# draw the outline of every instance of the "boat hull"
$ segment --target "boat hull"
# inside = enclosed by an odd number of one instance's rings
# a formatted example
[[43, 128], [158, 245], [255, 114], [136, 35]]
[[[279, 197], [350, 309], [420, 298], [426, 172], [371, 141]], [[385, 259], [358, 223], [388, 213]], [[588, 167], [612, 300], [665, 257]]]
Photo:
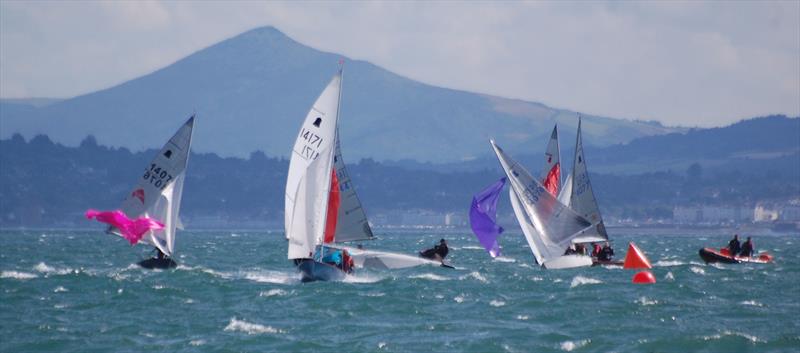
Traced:
[[543, 264], [543, 267], [547, 269], [564, 269], [582, 267], [588, 267], [593, 265], [593, 261], [591, 257], [584, 255], [564, 255], [548, 261]]
[[170, 258], [164, 258], [160, 259], [156, 258], [151, 258], [139, 262], [138, 264], [142, 267], [148, 269], [164, 269], [175, 268], [178, 264]]
[[757, 257], [747, 257], [731, 256], [711, 248], [704, 248], [699, 250], [699, 256], [707, 263], [728, 263], [732, 264], [745, 263], [768, 263], [772, 262], [772, 257], [767, 254], [761, 254]]
[[297, 262], [297, 267], [302, 276], [301, 281], [305, 283], [307, 282], [320, 281], [340, 281], [344, 280], [347, 274], [342, 270], [335, 266], [310, 259], [302, 259]]
[[594, 259], [593, 258], [593, 262], [592, 266], [623, 266], [624, 262], [623, 261], [619, 261], [613, 260], [605, 261]]

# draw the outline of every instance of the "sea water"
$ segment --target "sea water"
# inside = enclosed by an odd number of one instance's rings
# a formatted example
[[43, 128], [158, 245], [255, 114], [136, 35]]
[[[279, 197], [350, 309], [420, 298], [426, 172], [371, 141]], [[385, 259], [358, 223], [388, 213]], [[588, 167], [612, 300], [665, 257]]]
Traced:
[[471, 234], [464, 232], [378, 232], [381, 239], [364, 243], [369, 248], [414, 254], [446, 237], [452, 249], [447, 260], [457, 268], [423, 267], [392, 271], [360, 271], [343, 283], [302, 283], [287, 257], [283, 232], [182, 231], [177, 240], [177, 269], [148, 271], [135, 264], [149, 255], [146, 246], [130, 246], [123, 239], [96, 231], [0, 231], [0, 352], [204, 352], [208, 351], [419, 352], [793, 352], [800, 350], [800, 236], [755, 236], [756, 249], [775, 255], [775, 264], [705, 265], [697, 254], [700, 247], [726, 245], [729, 236], [705, 234], [701, 231], [650, 234], [641, 230], [612, 236], [619, 257], [625, 254], [628, 241], [635, 241], [653, 262], [656, 285], [631, 284], [632, 271], [613, 266], [548, 271], [536, 266], [521, 234], [509, 233], [501, 237], [503, 256], [492, 260]]

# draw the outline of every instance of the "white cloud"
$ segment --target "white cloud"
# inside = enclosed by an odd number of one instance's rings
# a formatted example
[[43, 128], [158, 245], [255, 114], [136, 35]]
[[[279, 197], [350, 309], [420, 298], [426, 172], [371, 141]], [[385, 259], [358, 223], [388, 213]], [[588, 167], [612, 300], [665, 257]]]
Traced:
[[158, 69], [194, 51], [257, 26], [274, 25], [303, 44], [371, 62], [411, 78], [437, 85], [541, 102], [554, 106], [616, 117], [656, 119], [669, 124], [713, 126], [768, 113], [800, 114], [800, 2], [783, 2], [417, 2], [24, 2], [4, 1], [0, 3], [0, 97], [39, 96], [71, 96], [107, 87]]

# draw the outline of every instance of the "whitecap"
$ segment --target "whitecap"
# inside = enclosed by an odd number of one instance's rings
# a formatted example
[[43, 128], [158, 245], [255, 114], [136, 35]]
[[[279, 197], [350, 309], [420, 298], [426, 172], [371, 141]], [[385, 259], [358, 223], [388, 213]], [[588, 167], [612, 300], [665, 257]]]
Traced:
[[465, 295], [463, 294], [461, 294], [453, 298], [454, 301], [458, 303], [462, 303], [465, 299]]
[[713, 263], [709, 264], [709, 266], [719, 269], [725, 269], [725, 268], [722, 264], [718, 263]]
[[705, 270], [701, 268], [697, 267], [691, 267], [690, 270], [696, 274], [705, 275]]
[[710, 340], [716, 340], [720, 339], [725, 336], [737, 336], [742, 337], [746, 339], [752, 343], [756, 343], [760, 342], [765, 343], [767, 342], [762, 340], [756, 336], [743, 333], [725, 330], [721, 334], [717, 334], [708, 336], [703, 336], [702, 339], [707, 341]]
[[674, 281], [674, 276], [672, 272], [670, 270], [665, 276], [664, 278], [665, 280]]
[[494, 261], [508, 263], [515, 263], [516, 261], [516, 259], [506, 257], [502, 256], [499, 256], [494, 258]]
[[74, 269], [68, 268], [56, 268], [49, 266], [44, 262], [40, 262], [40, 263], [33, 267], [33, 269], [41, 273], [48, 274], [53, 274], [64, 275], [72, 273]]
[[474, 271], [466, 275], [460, 277], [459, 279], [463, 280], [469, 277], [471, 277], [483, 283], [488, 283], [488, 279], [478, 272]]
[[563, 280], [559, 278], [557, 278], [553, 280], [553, 283], [558, 283], [563, 282]]
[[743, 301], [739, 303], [742, 305], [746, 305], [762, 307], [764, 306], [763, 304], [753, 300], [746, 300], [748, 301]]
[[206, 341], [201, 339], [197, 340], [193, 340], [189, 342], [190, 345], [195, 346], [200, 346], [206, 344]]
[[658, 304], [658, 301], [653, 299], [652, 300], [643, 296], [638, 299], [634, 301], [634, 302], [643, 306], [655, 305]]
[[362, 296], [373, 297], [382, 297], [386, 295], [386, 293], [380, 292], [371, 292], [369, 293], [360, 293], [358, 294]]
[[573, 278], [571, 283], [570, 288], [573, 288], [581, 285], [590, 284], [598, 284], [603, 283], [602, 281], [595, 279], [582, 276], [579, 275]]
[[524, 321], [529, 320], [529, 316], [527, 315], [517, 315], [516, 319]]
[[612, 265], [608, 264], [610, 265], [602, 265], [603, 268], [612, 270], [617, 269], [622, 269], [623, 267], [619, 265]]
[[52, 291], [56, 293], [62, 292], [66, 292], [69, 290], [62, 286], [58, 286]]
[[591, 340], [587, 339], [583, 340], [577, 341], [566, 341], [561, 343], [560, 346], [561, 350], [566, 351], [571, 351], [578, 348], [585, 346], [591, 342]]
[[506, 305], [507, 304], [503, 301], [499, 300], [491, 300], [489, 304], [494, 307], [501, 307]]
[[386, 278], [381, 276], [370, 274], [360, 273], [358, 274], [345, 276], [343, 282], [348, 283], [375, 283], [380, 281]]
[[268, 291], [264, 291], [260, 292], [259, 296], [264, 297], [280, 296], [284, 296], [288, 294], [288, 292], [284, 290], [280, 289], [272, 289]]
[[379, 342], [378, 345], [378, 349], [382, 349], [386, 347], [387, 345], [387, 343], [385, 342]]
[[525, 263], [521, 263], [517, 265], [524, 268], [532, 268], [529, 264]]
[[0, 273], [0, 278], [10, 278], [22, 280], [26, 280], [35, 278], [39, 277], [35, 274], [25, 272], [15, 271], [2, 271], [2, 273]]
[[156, 290], [160, 290], [166, 288], [166, 286], [162, 285], [153, 285], [152, 288]]
[[530, 277], [531, 280], [536, 282], [541, 281], [543, 281], [543, 278], [538, 276], [537, 276]]
[[673, 260], [658, 260], [654, 265], [654, 266], [659, 267], [668, 267], [685, 265], [685, 263], [681, 261]]
[[261, 283], [286, 284], [297, 283], [299, 280], [299, 276], [295, 273], [290, 273], [275, 271], [247, 271], [242, 274], [245, 279]]
[[431, 273], [426, 273], [422, 274], [412, 275], [407, 278], [414, 279], [423, 279], [439, 281], [449, 280], [450, 278], [438, 275]]
[[224, 329], [224, 331], [239, 331], [244, 332], [251, 335], [256, 334], [262, 334], [266, 333], [270, 334], [283, 333], [283, 331], [272, 327], [248, 322], [241, 320], [239, 320], [234, 317], [232, 317], [228, 325]]
[[466, 246], [461, 247], [461, 249], [472, 250], [486, 250], [483, 247], [477, 246], [468, 245]]

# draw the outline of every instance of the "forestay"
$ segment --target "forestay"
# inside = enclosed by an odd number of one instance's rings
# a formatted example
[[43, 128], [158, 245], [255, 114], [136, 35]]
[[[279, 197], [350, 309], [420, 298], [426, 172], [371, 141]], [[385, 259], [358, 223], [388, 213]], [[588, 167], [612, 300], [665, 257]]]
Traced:
[[[530, 238], [534, 241], [528, 240], [536, 257], [538, 251], [537, 263], [544, 263], [563, 254], [572, 239], [578, 236], [592, 224], [590, 223], [560, 202], [552, 195], [520, 165], [507, 156], [501, 148], [491, 141], [492, 146], [500, 162], [510, 181], [515, 194], [512, 201], [519, 222], [526, 234], [526, 238]], [[520, 217], [522, 210], [527, 217]]]
[[289, 259], [311, 258], [315, 247], [322, 239], [326, 223], [326, 216], [331, 180], [341, 86], [342, 75], [340, 70], [332, 79], [313, 105], [303, 123], [293, 148], [290, 161], [285, 193], [285, 230], [289, 243], [287, 255]]
[[593, 190], [589, 177], [587, 166], [582, 145], [581, 122], [580, 117], [579, 119], [576, 142], [570, 202], [570, 207], [581, 216], [596, 226], [573, 242], [589, 242], [604, 241], [608, 239], [608, 235], [605, 228]]
[[[183, 185], [191, 144], [194, 120], [192, 115], [165, 145], [146, 168], [137, 185], [123, 202], [121, 209], [128, 217], [133, 218], [145, 215], [161, 222], [165, 225], [165, 229], [158, 231], [151, 231], [141, 239], [156, 247], [166, 254], [171, 255], [174, 250], [175, 235], [176, 229], [180, 225], [179, 216]], [[113, 229], [109, 231], [116, 233]]]

